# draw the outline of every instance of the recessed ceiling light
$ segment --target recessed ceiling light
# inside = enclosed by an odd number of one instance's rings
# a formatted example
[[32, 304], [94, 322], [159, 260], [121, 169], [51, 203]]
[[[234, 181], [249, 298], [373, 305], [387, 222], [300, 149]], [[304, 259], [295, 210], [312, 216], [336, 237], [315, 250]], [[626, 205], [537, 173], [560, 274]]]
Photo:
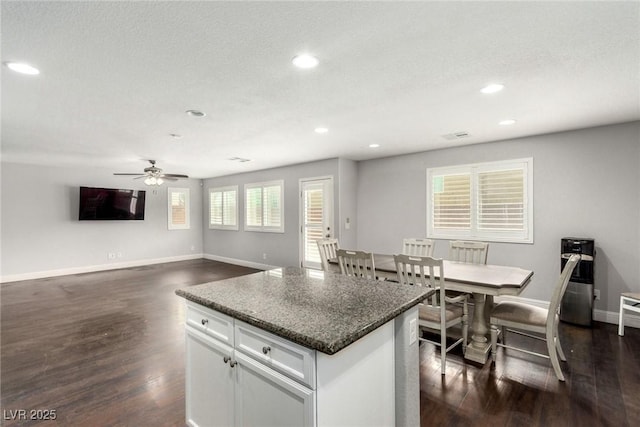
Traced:
[[23, 63], [7, 62], [6, 65], [8, 68], [19, 73], [30, 75], [37, 75], [40, 73], [38, 69], [27, 64]]
[[379, 148], [380, 146], [381, 145], [377, 144], [373, 143], [375, 144], [370, 144], [369, 147], [372, 148]]
[[328, 128], [324, 127], [318, 127], [314, 129], [315, 132], [319, 134], [324, 134], [328, 132]]
[[490, 94], [495, 93], [501, 91], [504, 87], [504, 85], [500, 84], [490, 84], [481, 89], [481, 92], [485, 94]]
[[187, 114], [194, 117], [202, 117], [206, 116], [206, 113], [196, 110], [187, 110], [186, 113]]
[[307, 69], [316, 67], [319, 63], [319, 61], [316, 57], [309, 54], [301, 54], [296, 56], [292, 59], [292, 63], [299, 68]]
[[512, 119], [507, 119], [499, 122], [499, 125], [507, 126], [508, 125], [512, 125], [516, 123], [516, 120]]

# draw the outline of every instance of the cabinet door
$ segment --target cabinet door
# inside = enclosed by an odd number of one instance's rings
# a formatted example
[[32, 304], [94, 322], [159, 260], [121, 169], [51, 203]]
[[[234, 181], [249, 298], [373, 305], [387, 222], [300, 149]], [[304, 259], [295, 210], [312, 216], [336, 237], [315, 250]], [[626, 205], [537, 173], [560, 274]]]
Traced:
[[236, 351], [235, 358], [238, 363], [235, 367], [237, 376], [236, 395], [236, 426], [313, 426], [315, 422], [315, 392], [308, 388], [303, 386], [243, 354]]
[[234, 354], [232, 348], [187, 326], [186, 331], [186, 423], [192, 427], [231, 426], [234, 422], [234, 375], [235, 371], [228, 362], [224, 362], [224, 357], [230, 357]]

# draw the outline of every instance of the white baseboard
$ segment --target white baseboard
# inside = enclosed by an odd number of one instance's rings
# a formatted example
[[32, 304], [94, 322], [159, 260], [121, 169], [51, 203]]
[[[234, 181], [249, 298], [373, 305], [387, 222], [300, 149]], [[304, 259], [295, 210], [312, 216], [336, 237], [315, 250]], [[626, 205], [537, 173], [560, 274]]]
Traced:
[[2, 276], [0, 278], [0, 283], [4, 283], [53, 277], [76, 274], [87, 273], [109, 270], [127, 268], [155, 264], [196, 259], [203, 259], [203, 253], [185, 255], [152, 259], [145, 259], [132, 261], [86, 266], [34, 272]]
[[[593, 320], [606, 323], [615, 324], [619, 324], [619, 313], [617, 312], [603, 311], [605, 310], [593, 309]], [[505, 296], [495, 297], [495, 302], [504, 301], [519, 301], [543, 308], [549, 308], [549, 301], [538, 300], [520, 297]], [[625, 327], [629, 326], [630, 327], [640, 328], [640, 316], [629, 314], [625, 314]]]
[[211, 260], [218, 261], [241, 266], [263, 270], [268, 270], [278, 268], [282, 268], [279, 266], [274, 266], [266, 264], [257, 263], [249, 261], [238, 259], [225, 257], [212, 254], [204, 254], [203, 258]]

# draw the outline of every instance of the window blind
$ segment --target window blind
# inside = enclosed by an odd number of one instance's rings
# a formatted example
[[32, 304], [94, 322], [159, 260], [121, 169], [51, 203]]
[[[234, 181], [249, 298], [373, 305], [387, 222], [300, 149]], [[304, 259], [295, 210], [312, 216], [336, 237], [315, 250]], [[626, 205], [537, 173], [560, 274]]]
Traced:
[[525, 243], [533, 243], [533, 158], [521, 159], [434, 168], [427, 169], [427, 238], [460, 239]]
[[267, 183], [249, 184], [245, 186], [245, 229], [251, 231], [259, 231], [284, 232], [283, 202], [283, 197], [284, 181], [275, 181]]
[[189, 212], [189, 188], [168, 188], [167, 198], [168, 202], [168, 227], [170, 230], [185, 229], [190, 229]]
[[210, 190], [210, 210], [209, 214], [210, 222], [210, 228], [231, 229], [237, 230], [238, 221], [237, 220], [237, 187], [230, 187], [226, 188], [218, 188]]
[[186, 223], [185, 206], [185, 197], [184, 193], [174, 192], [171, 195], [172, 217], [172, 223], [175, 225], [183, 225]]
[[471, 183], [470, 174], [459, 174], [455, 175], [443, 175], [435, 176], [432, 182], [433, 188], [433, 227], [443, 229], [463, 229], [468, 230], [471, 226]]
[[252, 227], [262, 227], [262, 190], [261, 186], [256, 188], [251, 188], [247, 189], [246, 194], [246, 201], [245, 205], [246, 213], [246, 225]]
[[321, 185], [318, 189], [305, 190], [304, 207], [304, 219], [305, 223], [304, 232], [304, 239], [306, 260], [311, 262], [320, 263], [321, 259], [316, 240], [323, 238], [324, 233], [323, 226], [324, 211], [323, 188]]
[[524, 171], [519, 169], [490, 172], [483, 172], [478, 174], [478, 228], [486, 230], [523, 230], [525, 226], [524, 205]]
[[277, 185], [264, 187], [263, 192], [263, 226], [268, 227], [280, 227], [282, 211], [281, 206], [281, 188], [278, 184]]

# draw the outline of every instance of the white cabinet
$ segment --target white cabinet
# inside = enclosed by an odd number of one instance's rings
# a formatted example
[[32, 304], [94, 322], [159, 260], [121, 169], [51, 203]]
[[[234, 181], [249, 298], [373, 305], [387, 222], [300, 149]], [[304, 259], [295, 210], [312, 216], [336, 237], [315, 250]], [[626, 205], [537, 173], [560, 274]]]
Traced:
[[[419, 410], [418, 365], [418, 350], [415, 342], [400, 351], [414, 353], [414, 370], [398, 371], [400, 359], [395, 355], [394, 320], [388, 322], [336, 353], [331, 355], [305, 347], [257, 327], [188, 301], [186, 325], [187, 348], [186, 357], [186, 404], [187, 424], [194, 427], [227, 426], [347, 426], [396, 425], [396, 412], [404, 413], [406, 408], [396, 405], [396, 391], [404, 388], [403, 377], [416, 376], [415, 387], [409, 395], [410, 410], [417, 413], [412, 422], [419, 418]], [[408, 329], [403, 328], [398, 333], [409, 338]], [[411, 317], [417, 319], [417, 307]]]
[[276, 372], [242, 353], [236, 353], [238, 364], [235, 394], [236, 398], [236, 426], [311, 426], [315, 425], [314, 398], [314, 391]]
[[[315, 391], [306, 384], [314, 384], [313, 351], [305, 348], [214, 311], [187, 303], [186, 350], [186, 420], [188, 425], [195, 427], [224, 426], [315, 426]], [[243, 350], [235, 346], [236, 338], [243, 343]], [[288, 377], [297, 378], [302, 384]]]
[[[235, 379], [233, 370], [228, 366], [234, 350], [227, 345], [223, 344], [196, 330], [191, 327], [186, 327], [186, 419], [188, 425], [196, 427], [212, 426], [216, 425], [225, 426], [234, 425], [234, 399], [233, 390]], [[226, 363], [223, 361], [228, 358]]]

